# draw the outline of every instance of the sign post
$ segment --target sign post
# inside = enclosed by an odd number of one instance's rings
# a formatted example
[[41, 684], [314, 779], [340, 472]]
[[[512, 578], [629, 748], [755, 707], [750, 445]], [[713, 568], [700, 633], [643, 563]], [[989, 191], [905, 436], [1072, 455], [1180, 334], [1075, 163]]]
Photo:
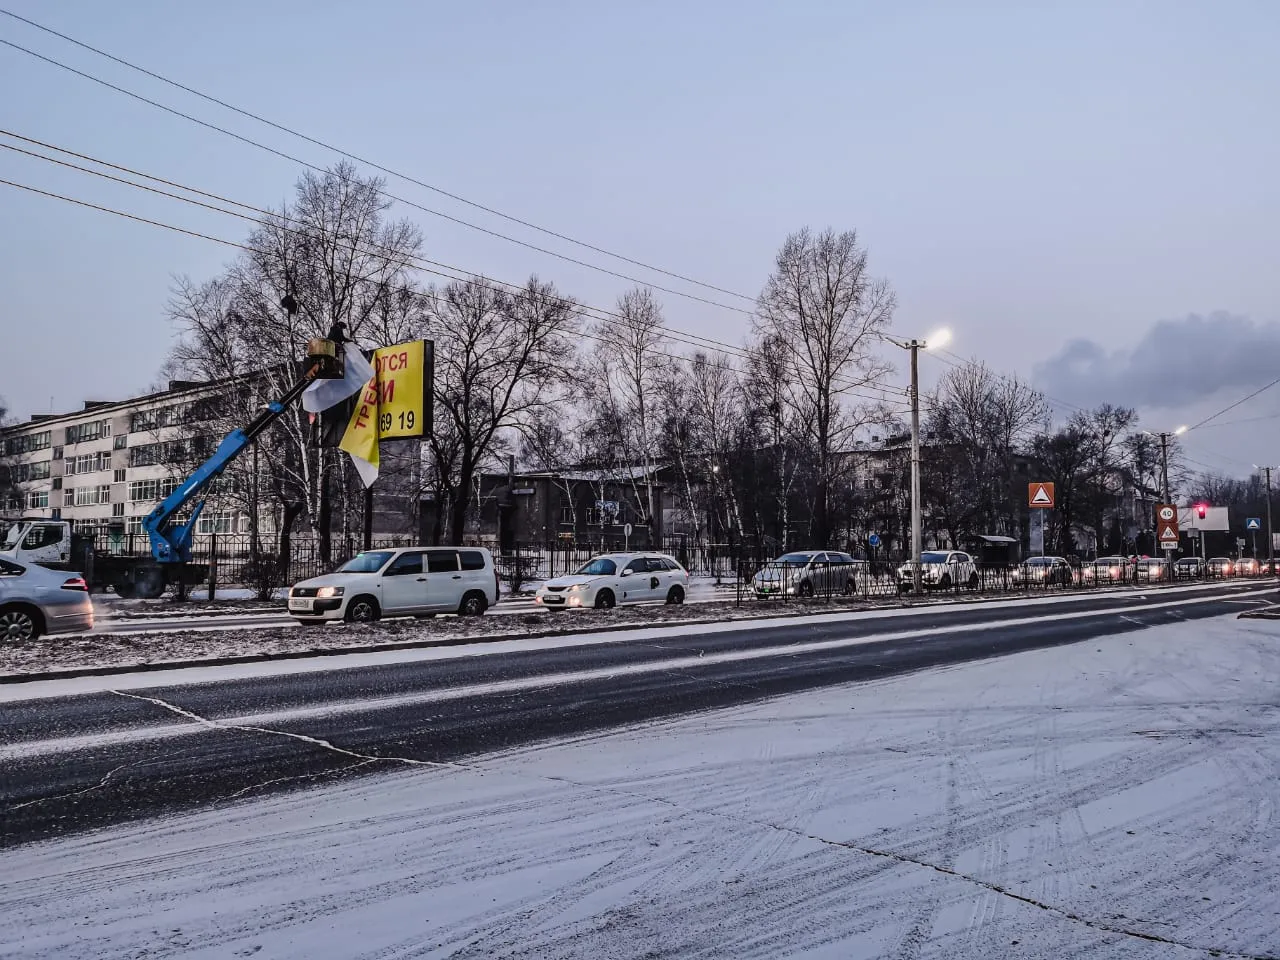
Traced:
[[1168, 552], [1177, 549], [1179, 541], [1179, 530], [1178, 513], [1176, 507], [1171, 504], [1157, 504], [1155, 508], [1157, 535], [1160, 548]]
[[1031, 511], [1030, 543], [1029, 547], [1031, 553], [1045, 556], [1044, 538], [1044, 511], [1055, 508], [1055, 486], [1053, 482], [1030, 482], [1028, 486], [1028, 506]]

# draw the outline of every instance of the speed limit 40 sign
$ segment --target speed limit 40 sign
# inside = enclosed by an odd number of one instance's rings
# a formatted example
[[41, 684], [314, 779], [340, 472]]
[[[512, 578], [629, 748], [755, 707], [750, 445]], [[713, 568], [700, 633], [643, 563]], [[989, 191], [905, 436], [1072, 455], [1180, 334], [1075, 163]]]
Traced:
[[1175, 506], [1170, 504], [1157, 504], [1155, 509], [1157, 536], [1162, 549], [1176, 549], [1179, 541], [1179, 531], [1177, 510]]

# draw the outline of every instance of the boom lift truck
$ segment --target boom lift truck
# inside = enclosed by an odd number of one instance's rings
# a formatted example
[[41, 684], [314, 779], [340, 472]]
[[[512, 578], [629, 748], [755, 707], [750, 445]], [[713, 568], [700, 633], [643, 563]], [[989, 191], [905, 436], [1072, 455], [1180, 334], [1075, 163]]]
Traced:
[[[150, 542], [150, 557], [123, 556], [96, 552], [91, 538], [73, 534], [67, 520], [22, 519], [9, 530], [0, 549], [0, 556], [14, 561], [82, 572], [91, 587], [111, 586], [120, 597], [158, 598], [169, 583], [197, 584], [208, 578], [208, 565], [191, 563], [193, 535], [205, 502], [202, 494], [214, 480], [314, 382], [324, 379], [342, 379], [344, 372], [341, 329], [336, 325], [328, 337], [309, 340], [303, 374], [278, 398], [270, 402], [249, 424], [228, 434], [213, 453], [141, 522]], [[175, 523], [175, 518], [190, 506], [190, 516], [184, 523]]]

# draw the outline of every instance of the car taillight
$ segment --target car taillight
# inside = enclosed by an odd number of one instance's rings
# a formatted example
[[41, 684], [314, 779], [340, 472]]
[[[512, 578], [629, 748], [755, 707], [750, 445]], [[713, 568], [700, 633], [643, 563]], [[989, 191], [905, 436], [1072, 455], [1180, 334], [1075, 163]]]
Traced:
[[61, 589], [68, 590], [72, 590], [88, 592], [88, 586], [86, 581], [81, 577], [73, 577], [68, 579], [61, 585]]

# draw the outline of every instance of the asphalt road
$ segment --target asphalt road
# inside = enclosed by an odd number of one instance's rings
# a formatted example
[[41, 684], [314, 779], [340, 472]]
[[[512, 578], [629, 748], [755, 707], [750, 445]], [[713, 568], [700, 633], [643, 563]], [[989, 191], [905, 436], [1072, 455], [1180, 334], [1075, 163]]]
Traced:
[[782, 622], [570, 638], [521, 651], [515, 643], [420, 651], [397, 662], [290, 673], [273, 672], [176, 686], [162, 678], [104, 678], [95, 692], [57, 697], [58, 686], [0, 689], [0, 847], [175, 811], [231, 802], [238, 798], [411, 764], [465, 764], [469, 758], [543, 738], [570, 736], [819, 686], [855, 681], [1200, 618], [1239, 613], [1250, 605], [1276, 599], [1276, 589], [1244, 582], [1188, 591], [1079, 598], [1066, 602], [949, 606]]

